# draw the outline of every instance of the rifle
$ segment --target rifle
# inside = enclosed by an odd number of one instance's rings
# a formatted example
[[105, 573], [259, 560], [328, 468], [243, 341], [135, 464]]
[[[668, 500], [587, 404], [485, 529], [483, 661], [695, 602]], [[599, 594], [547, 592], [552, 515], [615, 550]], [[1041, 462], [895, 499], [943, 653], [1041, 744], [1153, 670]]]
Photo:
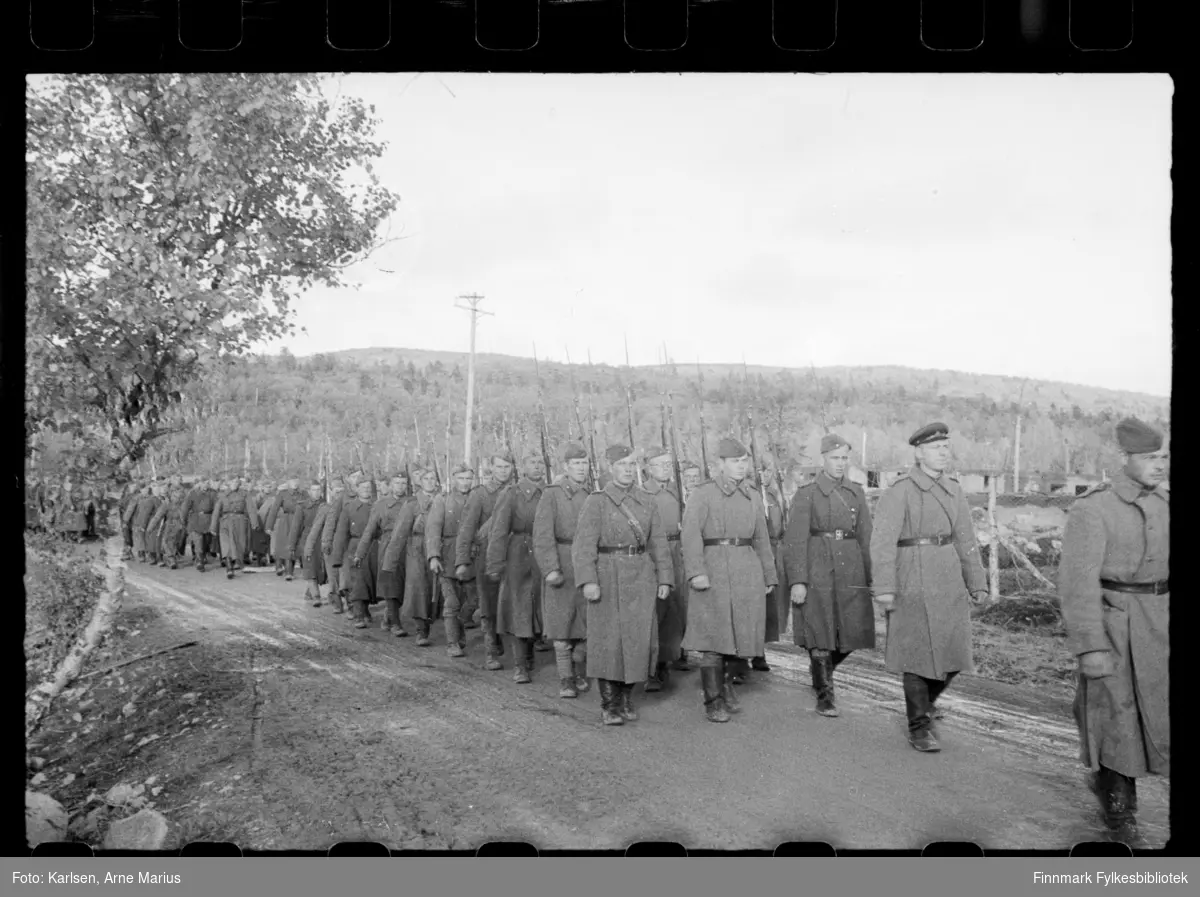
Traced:
[[452, 409], [448, 407], [446, 434], [446, 461], [445, 461], [447, 473], [443, 491], [449, 493], [450, 489], [451, 465], [451, 455], [450, 442], [452, 426]]
[[[627, 384], [624, 389], [626, 398], [628, 429], [631, 450], [635, 450], [635, 443], [632, 410], [632, 405], [631, 388]], [[637, 481], [639, 487], [643, 487], [643, 479], [640, 463], [637, 467]]]
[[706, 480], [710, 478], [711, 474], [709, 468], [706, 445], [707, 441], [704, 413], [704, 397], [703, 376], [701, 367], [698, 359], [696, 364], [699, 382], [699, 406], [701, 451], [703, 471], [702, 472], [702, 480]]
[[597, 471], [595, 454], [594, 433], [589, 430], [588, 441], [583, 440], [584, 428], [582, 423], [577, 385], [574, 377], [569, 354], [569, 350], [566, 350], [569, 377], [572, 392], [574, 413], [577, 426], [580, 434], [580, 438], [589, 454], [589, 491], [594, 492], [598, 491]]
[[685, 508], [684, 493], [682, 479], [681, 464], [678, 451], [678, 443], [673, 412], [673, 394], [668, 390], [667, 397], [667, 407], [669, 423], [670, 441], [674, 472], [678, 494], [678, 500], [681, 517], [681, 525]]
[[540, 442], [545, 468], [545, 476], [547, 485], [552, 481], [552, 471], [547, 443], [547, 425], [543, 397], [543, 389], [539, 365], [536, 353], [536, 343], [533, 347], [537, 384], [538, 407], [540, 418]]
[[[753, 417], [753, 403], [747, 394], [747, 418], [750, 431], [750, 441], [751, 457], [755, 475], [755, 481], [761, 493], [765, 512], [767, 503], [766, 487], [761, 475], [757, 460], [758, 455], [757, 451], [755, 427]], [[743, 357], [743, 386], [748, 390], [748, 368]]]
[[[781, 508], [782, 526], [786, 531], [789, 511], [789, 504], [785, 495], [783, 478], [781, 470], [782, 464], [781, 454], [779, 448], [779, 443], [768, 428], [767, 432], [770, 443], [771, 452], [775, 460], [775, 467], [776, 485], [778, 489]], [[781, 403], [780, 410], [780, 427], [782, 431], [782, 417], [783, 407]]]

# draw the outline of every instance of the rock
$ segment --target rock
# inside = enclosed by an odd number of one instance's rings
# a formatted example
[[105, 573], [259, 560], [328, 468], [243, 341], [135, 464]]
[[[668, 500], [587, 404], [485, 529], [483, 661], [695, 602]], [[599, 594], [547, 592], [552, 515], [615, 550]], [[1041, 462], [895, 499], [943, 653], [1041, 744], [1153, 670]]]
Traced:
[[191, 692], [185, 694], [181, 696], [181, 700], [188, 702], [194, 702], [199, 699], [199, 694], [195, 692]]
[[117, 806], [129, 804], [137, 801], [144, 793], [145, 789], [143, 785], [132, 786], [125, 784], [118, 784], [110, 789], [104, 796], [104, 800], [108, 803]]
[[46, 761], [43, 758], [34, 756], [29, 758], [27, 762], [28, 767], [34, 770], [41, 770], [46, 765]]
[[46, 775], [44, 772], [40, 772], [31, 778], [31, 785], [37, 786], [43, 784], [46, 780]]
[[138, 741], [136, 747], [140, 748], [162, 737], [156, 733], [151, 735], [147, 736]]
[[158, 775], [152, 775], [146, 779], [144, 783], [146, 785], [154, 785], [158, 780]]
[[72, 720], [77, 723], [82, 723], [82, 715], [77, 712], [72, 714]]
[[152, 851], [161, 850], [168, 833], [168, 821], [162, 814], [154, 810], [144, 809], [131, 816], [112, 823], [104, 840], [103, 848], [109, 850], [143, 850]]
[[73, 773], [68, 773], [62, 781], [62, 787], [68, 786], [75, 780], [77, 776]]
[[44, 842], [61, 841], [65, 839], [68, 827], [68, 816], [63, 806], [47, 795], [38, 792], [26, 791], [25, 798], [25, 817], [27, 841], [31, 847]]
[[136, 706], [132, 701], [122, 707], [122, 715], [127, 717], [131, 715], [136, 712]]
[[163, 790], [162, 786], [156, 786], [151, 789], [151, 795], [157, 797]]

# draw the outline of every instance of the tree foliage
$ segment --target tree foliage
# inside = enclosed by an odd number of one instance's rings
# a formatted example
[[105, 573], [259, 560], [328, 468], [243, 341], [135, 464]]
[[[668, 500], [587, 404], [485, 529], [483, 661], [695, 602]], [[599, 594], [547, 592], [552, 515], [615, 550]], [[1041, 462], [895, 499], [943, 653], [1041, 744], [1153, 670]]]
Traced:
[[27, 86], [27, 342], [26, 441], [45, 430], [71, 433], [82, 449], [116, 458], [140, 459], [152, 441], [190, 418], [183, 396], [220, 358], [245, 354], [252, 345], [285, 335], [294, 329], [290, 298], [310, 285], [342, 285], [344, 270], [387, 240], [380, 232], [399, 199], [378, 183], [371, 166], [385, 147], [376, 137], [374, 112], [354, 97], [329, 98], [319, 77], [306, 75], [127, 74], [58, 76], [30, 80]]

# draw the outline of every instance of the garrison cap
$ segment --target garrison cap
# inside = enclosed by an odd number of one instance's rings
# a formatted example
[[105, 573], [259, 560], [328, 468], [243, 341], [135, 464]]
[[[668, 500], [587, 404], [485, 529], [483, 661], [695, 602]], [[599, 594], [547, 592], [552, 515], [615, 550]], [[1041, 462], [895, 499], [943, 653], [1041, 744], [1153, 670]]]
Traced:
[[665, 447], [655, 447], [648, 452], [645, 459], [647, 462], [652, 461], [658, 458], [672, 455], [669, 449]]
[[451, 475], [456, 475], [465, 473], [474, 475], [474, 471], [471, 466], [464, 462], [460, 462], [451, 470]]
[[738, 440], [731, 437], [725, 437], [720, 440], [718, 447], [718, 456], [723, 459], [734, 458], [740, 458], [750, 454], [745, 446]]
[[504, 461], [510, 464], [514, 464], [516, 463], [512, 453], [506, 449], [499, 449], [490, 456], [489, 461], [500, 460]]
[[927, 425], [919, 429], [913, 433], [909, 440], [911, 446], [918, 447], [936, 441], [947, 439], [949, 431], [946, 423], [936, 422]]
[[587, 459], [588, 455], [583, 446], [575, 442], [570, 442], [564, 448], [562, 454], [564, 462], [579, 459]]
[[850, 447], [849, 442], [838, 434], [830, 433], [824, 436], [821, 441], [820, 450], [821, 454], [825, 454], [841, 447]]
[[1118, 443], [1122, 451], [1131, 454], [1139, 454], [1155, 452], [1162, 448], [1163, 436], [1156, 430], [1134, 417], [1128, 417], [1119, 422], [1116, 428], [1116, 432]]
[[534, 448], [526, 451], [525, 452], [522, 459], [522, 463], [527, 463], [535, 461], [540, 462], [544, 462], [544, 459], [539, 449]]
[[606, 450], [605, 455], [606, 459], [610, 464], [615, 463], [630, 457], [634, 454], [634, 450], [628, 446], [620, 445], [611, 445]]
[[681, 472], [685, 471], [694, 470], [700, 471], [700, 466], [696, 462], [688, 461], [684, 461], [681, 465]]

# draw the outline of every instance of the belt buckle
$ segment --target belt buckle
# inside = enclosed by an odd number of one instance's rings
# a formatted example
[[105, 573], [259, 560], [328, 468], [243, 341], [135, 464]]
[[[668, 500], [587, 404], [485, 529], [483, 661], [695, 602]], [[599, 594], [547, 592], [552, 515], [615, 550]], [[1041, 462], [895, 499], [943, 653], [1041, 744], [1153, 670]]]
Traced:
[[841, 529], [837, 529], [833, 531], [835, 540], [844, 540], [844, 531]]

